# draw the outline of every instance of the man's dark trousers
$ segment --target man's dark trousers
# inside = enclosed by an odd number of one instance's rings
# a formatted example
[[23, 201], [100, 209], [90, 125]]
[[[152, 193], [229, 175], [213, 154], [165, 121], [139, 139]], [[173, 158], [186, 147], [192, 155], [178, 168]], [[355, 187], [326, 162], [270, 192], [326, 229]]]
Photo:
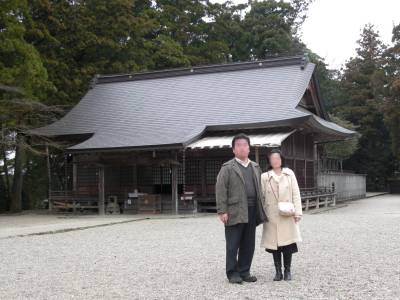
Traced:
[[228, 278], [230, 278], [234, 275], [239, 275], [244, 278], [250, 275], [250, 270], [255, 248], [256, 224], [256, 206], [248, 206], [248, 223], [241, 223], [231, 226], [225, 226], [226, 252], [226, 273]]

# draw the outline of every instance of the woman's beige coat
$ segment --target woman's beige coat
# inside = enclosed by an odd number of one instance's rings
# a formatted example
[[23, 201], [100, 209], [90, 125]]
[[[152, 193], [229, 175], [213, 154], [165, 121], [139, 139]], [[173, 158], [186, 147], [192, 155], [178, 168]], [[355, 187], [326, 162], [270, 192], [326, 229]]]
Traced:
[[[275, 249], [279, 246], [289, 245], [289, 244], [302, 241], [299, 228], [299, 223], [295, 223], [293, 216], [283, 216], [279, 215], [278, 206], [278, 202], [272, 193], [271, 184], [276, 191], [277, 185], [276, 180], [272, 178], [272, 170], [261, 174], [261, 184], [263, 195], [263, 204], [269, 221], [263, 224], [263, 230], [261, 244], [261, 248]], [[302, 215], [302, 206], [301, 202], [300, 191], [296, 177], [293, 171], [289, 168], [283, 168], [279, 183], [279, 201], [292, 201], [295, 208], [295, 215], [300, 216]]]

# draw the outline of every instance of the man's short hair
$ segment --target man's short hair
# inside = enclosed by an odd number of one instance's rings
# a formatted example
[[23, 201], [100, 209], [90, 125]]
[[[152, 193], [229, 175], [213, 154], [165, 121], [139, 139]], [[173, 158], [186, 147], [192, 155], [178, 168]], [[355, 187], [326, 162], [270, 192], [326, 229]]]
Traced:
[[244, 139], [248, 142], [249, 148], [250, 146], [250, 139], [247, 135], [243, 133], [238, 133], [240, 134], [235, 135], [232, 140], [232, 148], [236, 147], [235, 146], [235, 144], [236, 140], [240, 139]]

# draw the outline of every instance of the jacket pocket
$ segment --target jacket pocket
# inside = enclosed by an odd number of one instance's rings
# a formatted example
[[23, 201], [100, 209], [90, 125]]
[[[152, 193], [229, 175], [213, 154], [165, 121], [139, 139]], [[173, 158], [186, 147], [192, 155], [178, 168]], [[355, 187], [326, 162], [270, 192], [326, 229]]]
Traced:
[[239, 203], [239, 198], [237, 197], [231, 197], [233, 198], [228, 198], [227, 204], [229, 205], [227, 206], [231, 205], [235, 205]]

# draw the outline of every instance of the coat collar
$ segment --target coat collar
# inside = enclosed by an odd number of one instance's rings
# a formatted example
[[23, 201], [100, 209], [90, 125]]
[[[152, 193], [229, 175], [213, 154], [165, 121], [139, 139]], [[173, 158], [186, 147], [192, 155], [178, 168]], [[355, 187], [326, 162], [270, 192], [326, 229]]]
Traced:
[[[230, 164], [228, 165], [233, 165], [238, 164], [238, 163], [235, 158], [232, 158], [232, 159], [224, 163], [223, 165]], [[250, 164], [255, 167], [259, 166], [259, 164], [258, 163], [254, 161], [249, 159], [250, 160]]]
[[[282, 174], [289, 176], [291, 175], [293, 171], [292, 171], [288, 168], [284, 167], [283, 169], [282, 167]], [[270, 179], [273, 178], [273, 171], [272, 169], [268, 171], [268, 180], [272, 180]]]
[[249, 157], [246, 163], [239, 159], [240, 158], [235, 157], [234, 159], [240, 164], [241, 164], [246, 167], [251, 163], [251, 159], [250, 161]]

